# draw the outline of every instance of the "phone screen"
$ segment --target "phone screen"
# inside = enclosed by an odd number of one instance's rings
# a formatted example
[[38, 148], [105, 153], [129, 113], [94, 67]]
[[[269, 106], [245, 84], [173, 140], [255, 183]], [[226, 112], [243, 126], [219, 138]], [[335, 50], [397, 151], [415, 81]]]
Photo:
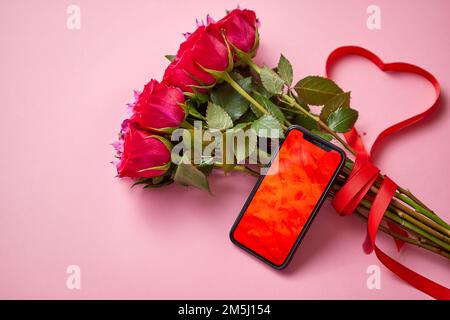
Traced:
[[284, 267], [301, 239], [302, 232], [320, 206], [321, 199], [325, 197], [325, 192], [341, 167], [345, 157], [343, 153], [326, 146], [311, 142], [303, 132], [297, 129], [292, 129], [288, 133], [268, 171], [251, 199], [241, 213], [230, 234], [233, 241], [276, 267]]

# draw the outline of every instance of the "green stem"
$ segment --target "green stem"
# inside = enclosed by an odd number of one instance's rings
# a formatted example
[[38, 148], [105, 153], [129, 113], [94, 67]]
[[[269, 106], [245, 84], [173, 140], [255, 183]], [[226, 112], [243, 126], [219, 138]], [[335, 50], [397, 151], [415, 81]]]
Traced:
[[[439, 232], [439, 237], [445, 237], [440, 240], [444, 240], [450, 244], [450, 229], [449, 229], [430, 218], [403, 204], [397, 199], [392, 199], [389, 205], [389, 209], [394, 212], [401, 217], [407, 220], [406, 216], [409, 216], [417, 220], [426, 225], [425, 227], [419, 226], [426, 231], [428, 227], [435, 229], [429, 233]], [[379, 187], [375, 184], [371, 186], [369, 192], [374, 197], [379, 193]]]
[[[222, 79], [232, 86], [239, 94], [247, 100], [259, 110], [264, 114], [268, 114], [268, 111], [258, 102], [250, 95], [230, 76], [228, 72], [224, 72], [223, 75]], [[286, 126], [282, 124], [282, 127], [285, 131], [287, 128]], [[289, 122], [286, 123], [290, 124]]]
[[[385, 212], [385, 216], [403, 226], [419, 234], [443, 248], [447, 251], [450, 251], [450, 245], [438, 238], [430, 234], [419, 227], [389, 211], [390, 210], [386, 210]], [[361, 200], [361, 205], [367, 209], [371, 208], [372, 204], [371, 202], [365, 199]]]
[[422, 202], [410, 192], [410, 190], [403, 188], [399, 186], [398, 188], [399, 192], [400, 192], [407, 196], [414, 201], [419, 205], [428, 211], [432, 214], [436, 214]]
[[308, 117], [317, 122], [320, 120], [319, 117], [312, 115], [309, 111], [305, 109], [295, 101], [296, 100], [287, 94], [283, 93], [282, 92], [281, 96], [284, 100], [284, 102], [292, 107], [294, 107], [300, 111], [303, 114]]
[[248, 174], [255, 177], [259, 177], [260, 175], [259, 173], [249, 168], [244, 165], [239, 165], [233, 168], [235, 169], [232, 170], [240, 171]]
[[428, 210], [422, 207], [414, 201], [407, 196], [402, 193], [398, 192], [395, 195], [396, 198], [404, 202], [413, 208], [418, 212], [432, 220], [447, 229], [450, 229], [450, 225], [440, 218], [435, 214]]
[[310, 118], [314, 121], [323, 129], [328, 133], [332, 135], [341, 145], [354, 155], [356, 154], [355, 150], [342, 139], [336, 132], [332, 130], [318, 117], [312, 114], [307, 110], [300, 105], [296, 100], [289, 95], [282, 92], [281, 96], [284, 100], [286, 103], [302, 112], [304, 115]]
[[243, 97], [251, 103], [259, 110], [263, 113], [266, 114], [269, 112], [251, 96], [230, 76], [228, 72], [224, 72], [223, 75], [223, 80], [227, 82], [229, 84]]
[[[411, 216], [425, 224], [430, 227], [438, 231], [447, 237], [450, 237], [450, 229], [449, 229], [444, 226], [443, 226], [424, 215], [418, 212], [412, 208], [403, 204], [397, 199], [392, 199], [390, 207], [392, 206], [395, 210], [399, 210]], [[372, 186], [370, 190], [376, 194], [377, 192], [378, 194], [379, 189], [374, 186]]]
[[401, 210], [390, 205], [389, 207], [388, 207], [390, 211], [395, 213], [398, 216], [413, 224], [432, 235], [438, 238], [446, 243], [450, 245], [450, 238], [443, 233], [442, 231], [434, 229], [431, 227], [418, 220], [413, 216], [411, 216]]
[[[440, 255], [448, 259], [450, 259], [450, 253], [447, 252], [439, 248], [426, 243], [418, 239], [403, 236], [387, 228], [380, 224], [379, 226], [379, 230], [391, 236], [400, 240], [416, 246], [420, 248], [423, 248], [432, 252]], [[357, 208], [355, 211], [357, 217], [360, 217], [363, 221], [367, 223], [367, 217]]]
[[278, 106], [281, 110], [287, 113], [300, 114], [304, 115], [302, 114], [304, 113], [297, 110], [292, 109], [280, 106]]
[[188, 121], [184, 120], [181, 125], [182, 128], [187, 129], [192, 129], [194, 128], [193, 125], [191, 125]]
[[252, 69], [257, 73], [260, 74], [261, 70], [261, 68], [256, 64], [253, 61], [248, 55], [239, 56], [241, 57], [239, 58], [245, 63]]
[[[252, 170], [244, 165], [236, 165], [230, 170], [242, 172], [255, 177], [259, 177], [260, 176], [258, 172]], [[218, 163], [214, 163], [214, 168], [221, 169], [225, 168], [224, 167], [223, 165]]]
[[[435, 243], [440, 241], [437, 239], [433, 239], [437, 241], [436, 242], [428, 240], [433, 238], [433, 236], [427, 234], [420, 229], [401, 218], [395, 215], [390, 212], [386, 212], [384, 219], [389, 221], [400, 226], [400, 227], [408, 232], [417, 236], [417, 238], [404, 237], [396, 233], [380, 224], [378, 229], [394, 237], [409, 243], [428, 250], [432, 251], [441, 255], [447, 258], [450, 258], [450, 251], [446, 250], [441, 246]], [[366, 222], [367, 222], [367, 216], [362, 213], [362, 210], [370, 210], [371, 203], [367, 200], [363, 200], [358, 206], [355, 210], [355, 214]], [[334, 185], [333, 187], [333, 192], [331, 192], [330, 196], [331, 200], [335, 191], [338, 190]]]
[[[438, 216], [430, 211], [424, 208], [414, 201], [409, 197], [402, 193], [398, 192], [397, 191], [394, 195], [395, 198], [405, 203], [411, 207], [417, 212], [425, 216], [439, 225], [449, 230], [450, 228], [449, 224], [448, 224]], [[353, 168], [354, 163], [350, 160], [345, 163], [345, 168], [351, 172]], [[381, 179], [385, 179], [384, 178], [381, 174], [380, 177]]]

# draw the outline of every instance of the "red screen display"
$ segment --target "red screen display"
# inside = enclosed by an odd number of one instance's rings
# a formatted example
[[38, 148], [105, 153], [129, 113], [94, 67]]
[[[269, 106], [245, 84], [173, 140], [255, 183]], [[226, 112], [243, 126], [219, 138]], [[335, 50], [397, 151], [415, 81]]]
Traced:
[[283, 265], [314, 209], [340, 164], [342, 157], [340, 153], [332, 149], [328, 151], [304, 139], [302, 132], [295, 129], [289, 132], [276, 157], [246, 210], [237, 225], [232, 235], [235, 241], [246, 247], [258, 255], [263, 257], [277, 266]]

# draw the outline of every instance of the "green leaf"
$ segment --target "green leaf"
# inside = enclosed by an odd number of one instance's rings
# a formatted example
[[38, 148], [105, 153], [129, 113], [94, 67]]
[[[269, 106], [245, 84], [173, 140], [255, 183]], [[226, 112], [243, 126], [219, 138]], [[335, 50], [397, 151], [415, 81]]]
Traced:
[[293, 78], [293, 71], [291, 63], [281, 54], [278, 64], [277, 70], [278, 74], [284, 81], [288, 86], [291, 86]]
[[256, 153], [257, 151], [258, 158], [261, 162], [266, 164], [269, 163], [272, 158], [272, 157], [271, 153], [267, 153], [269, 152], [262, 150], [264, 149], [257, 148]]
[[328, 125], [333, 131], [343, 133], [349, 131], [354, 125], [358, 117], [358, 111], [350, 108], [340, 108], [329, 115], [327, 121]]
[[299, 81], [295, 86], [294, 90], [295, 89], [299, 97], [306, 103], [310, 105], [323, 105], [336, 95], [343, 93], [342, 89], [337, 86], [333, 81], [322, 77], [316, 76], [309, 76]]
[[213, 165], [213, 158], [204, 161], [198, 165], [198, 169], [204, 173], [207, 177], [212, 171], [214, 166]]
[[209, 95], [197, 91], [197, 92], [194, 93], [188, 92], [183, 93], [186, 95], [190, 98], [191, 101], [198, 103], [196, 104], [199, 105], [206, 103], [209, 99]]
[[269, 92], [273, 94], [277, 94], [281, 93], [284, 83], [283, 79], [280, 78], [277, 73], [273, 71], [273, 70], [266, 66], [264, 66], [261, 70], [260, 75], [262, 83], [265, 89]]
[[[236, 164], [242, 161], [252, 154], [256, 150], [257, 144], [257, 137], [252, 130], [245, 132], [244, 133], [244, 129], [250, 125], [247, 123], [241, 123], [232, 128], [233, 132], [232, 136], [227, 135], [227, 138], [232, 138], [233, 140], [234, 153], [236, 160]], [[239, 142], [244, 142], [240, 144]], [[238, 139], [239, 136], [241, 139]]]
[[188, 113], [193, 117], [202, 120], [206, 120], [206, 117], [205, 117], [199, 112], [195, 106], [195, 102], [194, 104], [190, 99], [186, 101], [185, 104], [188, 108]]
[[176, 170], [174, 177], [174, 181], [182, 185], [187, 186], [191, 186], [210, 192], [208, 181], [206, 175], [200, 170], [191, 164], [189, 163], [184, 163], [184, 161], [181, 161]]
[[169, 60], [171, 63], [176, 57], [176, 55], [165, 55], [165, 58]]
[[235, 125], [231, 130], [234, 130], [232, 131], [237, 132], [246, 128], [249, 124], [247, 123], [239, 123]]
[[136, 182], [135, 181], [131, 187], [132, 188], [136, 186], [136, 185], [147, 184], [152, 184], [152, 178], [139, 178]]
[[166, 172], [165, 174], [151, 178], [142, 178], [136, 181], [132, 186], [133, 187], [137, 185], [144, 185], [143, 189], [150, 188], [156, 188], [160, 187], [173, 183], [173, 179], [170, 178], [169, 173], [170, 172]]
[[254, 97], [257, 102], [258, 102], [272, 115], [282, 124], [284, 123], [285, 119], [284, 113], [280, 110], [278, 106], [273, 103], [272, 101], [258, 93], [255, 92]]
[[310, 111], [310, 107], [301, 99], [296, 95], [294, 96], [293, 94], [295, 101], [296, 99], [296, 101], [301, 107], [307, 111]]
[[143, 188], [145, 189], [154, 188], [158, 188], [172, 184], [175, 181], [171, 179], [167, 179], [169, 180], [165, 180], [157, 184], [148, 184]]
[[259, 118], [263, 116], [264, 114], [263, 112], [252, 104], [250, 104], [250, 108], [253, 113], [256, 117], [257, 118]]
[[350, 106], [350, 92], [344, 92], [346, 93], [339, 94], [335, 96], [328, 101], [326, 103], [322, 109], [320, 115], [320, 119], [325, 122], [326, 122], [330, 114], [340, 108], [349, 108]]
[[[214, 88], [211, 92], [211, 101], [215, 104], [222, 107], [230, 116], [233, 121], [238, 119], [248, 110], [249, 106], [249, 102], [244, 98], [234, 89], [227, 83], [224, 83]], [[235, 80], [247, 93], [251, 93], [251, 77]]]
[[257, 118], [253, 110], [249, 109], [238, 121], [240, 123], [249, 123], [255, 121]]
[[231, 163], [227, 164], [222, 164], [222, 168], [225, 175], [226, 175], [230, 172], [236, 167], [236, 163]]
[[164, 179], [166, 177], [162, 176], [155, 176], [157, 177], [153, 177], [152, 180], [152, 184], [157, 185], [155, 184], [160, 184]]
[[225, 110], [219, 106], [214, 104], [210, 102], [208, 105], [206, 112], [207, 123], [209, 128], [212, 129], [224, 130], [233, 127], [233, 122], [231, 118]]
[[334, 138], [333, 137], [331, 134], [323, 132], [319, 130], [315, 129], [313, 129], [312, 132], [317, 135], [324, 139], [325, 140], [330, 141]]
[[312, 130], [317, 129], [317, 122], [313, 119], [303, 114], [297, 114], [295, 118], [294, 119], [294, 123], [299, 125], [309, 130]]
[[283, 133], [280, 122], [273, 116], [268, 114], [265, 114], [260, 118], [256, 120], [252, 123], [251, 127], [259, 137], [275, 138], [283, 136]]
[[238, 81], [244, 79], [245, 77], [235, 69], [236, 70], [234, 70], [230, 72], [230, 76], [236, 81]]
[[240, 145], [236, 144], [235, 149], [235, 155], [237, 163], [239, 163], [244, 160], [248, 157], [253, 153], [255, 152], [257, 145], [257, 139], [246, 138], [243, 145]]
[[253, 90], [266, 97], [267, 98], [271, 98], [272, 96], [272, 94], [265, 89], [260, 79], [261, 78], [253, 78], [252, 84]]

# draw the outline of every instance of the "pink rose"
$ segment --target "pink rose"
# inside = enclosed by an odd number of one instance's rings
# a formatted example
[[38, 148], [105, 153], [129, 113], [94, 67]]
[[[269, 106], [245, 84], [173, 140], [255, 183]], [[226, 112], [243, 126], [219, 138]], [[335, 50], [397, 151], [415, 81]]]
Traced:
[[220, 29], [225, 31], [227, 40], [234, 46], [245, 53], [250, 53], [253, 57], [256, 53], [257, 47], [257, 35], [258, 21], [255, 12], [247, 9], [242, 10], [240, 9], [235, 9], [230, 12], [222, 19], [216, 22]]
[[210, 74], [201, 67], [217, 71], [225, 71], [229, 66], [228, 49], [220, 29], [216, 24], [212, 23], [206, 26], [199, 26], [195, 32], [189, 35], [186, 41], [181, 44], [175, 59], [171, 63], [166, 70], [162, 82], [168, 85], [180, 87], [183, 91], [194, 91], [190, 86], [211, 85], [217, 80]]
[[117, 156], [119, 159], [116, 164], [119, 177], [144, 178], [149, 178], [161, 175], [169, 169], [171, 156], [171, 143], [166, 139], [160, 136], [152, 134], [142, 130], [137, 129], [130, 121], [125, 120], [122, 125], [122, 129], [119, 135], [119, 141], [113, 144], [117, 152]]
[[141, 128], [150, 131], [162, 133], [169, 133], [180, 126], [186, 117], [185, 110], [180, 104], [184, 104], [184, 96], [182, 91], [178, 88], [170, 87], [155, 80], [151, 80], [144, 88], [144, 90], [138, 96], [135, 102], [130, 105], [132, 113], [131, 119], [130, 120]]
[[[167, 68], [163, 77], [163, 83], [181, 88], [184, 91], [193, 92], [192, 86], [201, 86], [214, 84], [216, 80], [210, 73], [206, 72], [203, 68], [211, 69], [220, 72], [225, 71], [230, 67], [230, 59], [227, 45], [225, 41], [224, 35], [231, 45], [252, 56], [256, 53], [258, 43], [257, 30], [258, 23], [255, 13], [250, 10], [235, 9], [218, 22], [214, 22], [208, 15], [207, 21], [207, 25], [199, 25], [197, 29], [191, 34], [187, 34], [187, 39], [181, 44], [176, 56]], [[231, 48], [231, 55], [233, 48]]]

